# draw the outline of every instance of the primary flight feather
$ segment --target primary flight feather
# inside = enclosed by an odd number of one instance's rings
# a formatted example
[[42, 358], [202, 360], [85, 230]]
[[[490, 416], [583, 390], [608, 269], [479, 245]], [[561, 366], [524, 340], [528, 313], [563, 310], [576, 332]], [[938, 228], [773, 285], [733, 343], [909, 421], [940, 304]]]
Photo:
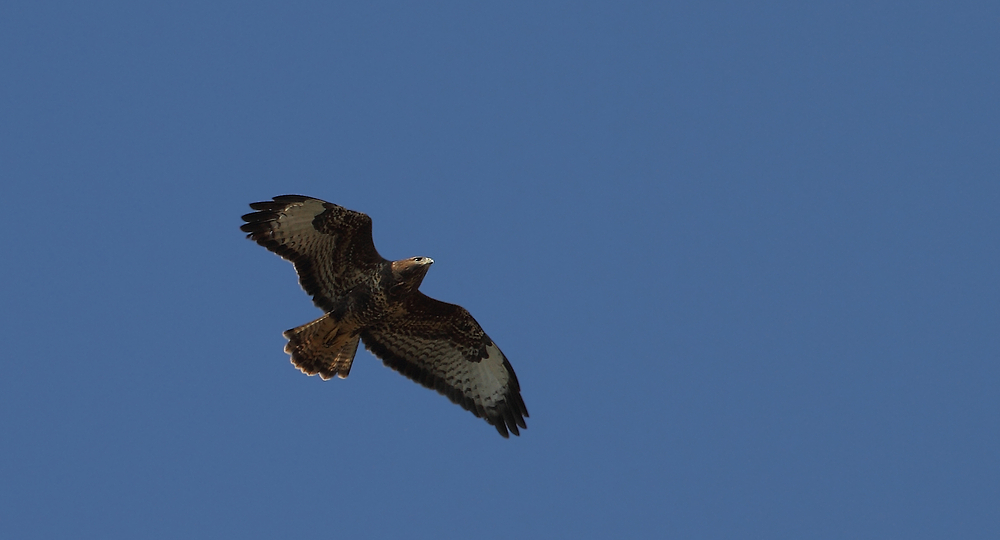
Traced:
[[428, 297], [417, 290], [433, 260], [424, 256], [388, 262], [374, 248], [371, 217], [318, 199], [296, 195], [285, 195], [249, 205], [255, 212], [244, 215], [241, 229], [255, 242], [293, 263], [303, 288], [325, 314], [314, 321], [284, 332], [292, 363], [304, 373], [326, 379], [347, 377], [360, 341], [386, 365], [417, 382], [440, 393], [495, 427], [502, 436], [518, 435], [528, 415], [514, 371], [504, 355], [465, 308]]

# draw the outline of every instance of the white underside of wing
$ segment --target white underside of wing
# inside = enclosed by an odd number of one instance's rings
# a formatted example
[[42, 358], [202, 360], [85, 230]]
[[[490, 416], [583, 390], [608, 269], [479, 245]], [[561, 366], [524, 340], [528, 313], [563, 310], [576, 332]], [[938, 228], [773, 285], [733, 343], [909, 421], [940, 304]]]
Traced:
[[477, 363], [468, 363], [474, 380], [478, 381], [478, 393], [484, 401], [484, 406], [488, 408], [493, 407], [504, 398], [504, 390], [508, 383], [508, 374], [504, 366], [504, 356], [497, 346], [491, 343], [487, 350], [488, 356]]
[[464, 395], [473, 399], [479, 404], [487, 409], [496, 407], [497, 403], [503, 400], [505, 390], [510, 378], [504, 366], [504, 355], [494, 343], [487, 347], [487, 357], [477, 362], [470, 362], [453, 343], [442, 340], [433, 340], [410, 336], [383, 334], [376, 337], [398, 356], [405, 358], [441, 378]]
[[283, 232], [289, 236], [293, 236], [304, 231], [316, 234], [312, 223], [315, 218], [326, 210], [323, 201], [315, 199], [310, 199], [300, 203], [291, 203], [283, 213], [282, 217], [278, 221]]

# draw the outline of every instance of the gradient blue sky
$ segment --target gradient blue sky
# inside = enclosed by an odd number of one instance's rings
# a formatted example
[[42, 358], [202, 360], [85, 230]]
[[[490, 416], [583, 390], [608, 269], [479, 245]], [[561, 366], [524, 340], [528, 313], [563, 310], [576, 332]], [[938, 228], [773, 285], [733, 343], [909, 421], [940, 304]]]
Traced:
[[[3, 358], [0, 382], [0, 536], [7, 538], [1000, 538], [1000, 34], [997, 2], [522, 2], [283, 2], [8, 2], [0, 5], [0, 168], [5, 254], [0, 260]], [[385, 257], [432, 256], [436, 261], [421, 290], [468, 308], [503, 349], [517, 371], [531, 416], [522, 437], [504, 440], [488, 425], [360, 352], [349, 379], [324, 382], [289, 365], [281, 332], [320, 315], [298, 285], [291, 265], [245, 239], [238, 228], [249, 203], [286, 192], [319, 197], [372, 215], [376, 246]]]

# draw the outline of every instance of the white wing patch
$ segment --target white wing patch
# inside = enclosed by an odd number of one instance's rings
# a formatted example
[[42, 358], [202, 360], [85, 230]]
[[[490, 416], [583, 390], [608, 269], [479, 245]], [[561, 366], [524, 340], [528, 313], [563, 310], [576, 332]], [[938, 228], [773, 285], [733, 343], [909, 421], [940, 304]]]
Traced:
[[480, 389], [484, 392], [481, 394], [485, 407], [494, 408], [503, 399], [505, 390], [509, 381], [509, 377], [503, 365], [505, 358], [495, 343], [491, 343], [487, 348], [488, 357], [477, 363], [467, 362], [469, 371], [473, 374], [472, 379], [478, 383], [473, 387], [473, 391]]
[[307, 199], [307, 201], [288, 203], [283, 211], [276, 212], [279, 216], [270, 227], [269, 238], [276, 240], [280, 240], [283, 245], [298, 251], [308, 251], [309, 247], [315, 243], [316, 237], [316, 231], [312, 223], [315, 218], [326, 210], [322, 201], [314, 199]]
[[425, 386], [435, 389], [458, 404], [490, 422], [505, 436], [508, 429], [516, 434], [518, 425], [523, 423], [520, 410], [524, 405], [508, 402], [519, 393], [512, 385], [511, 376], [506, 359], [498, 347], [492, 342], [486, 347], [487, 356], [478, 362], [470, 361], [452, 341], [441, 339], [430, 339], [416, 336], [386, 332], [367, 331], [363, 335], [364, 345], [390, 367]]

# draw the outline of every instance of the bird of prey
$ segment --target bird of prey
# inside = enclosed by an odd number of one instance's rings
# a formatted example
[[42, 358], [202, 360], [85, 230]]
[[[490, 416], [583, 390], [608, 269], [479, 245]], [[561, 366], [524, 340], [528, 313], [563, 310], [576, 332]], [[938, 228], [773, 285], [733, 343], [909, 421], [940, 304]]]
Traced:
[[250, 239], [294, 264], [301, 286], [325, 314], [314, 321], [283, 332], [288, 341], [285, 348], [295, 366], [304, 373], [326, 378], [347, 378], [360, 341], [387, 366], [426, 387], [434, 389], [478, 417], [482, 417], [505, 438], [526, 427], [524, 418], [529, 416], [514, 371], [505, 356], [466, 309], [428, 297], [417, 289], [434, 260], [420, 256], [394, 261], [385, 260], [377, 252], [372, 239], [372, 221], [368, 215], [317, 199], [298, 195], [285, 195], [249, 205], [255, 211], [244, 215], [242, 229]]

